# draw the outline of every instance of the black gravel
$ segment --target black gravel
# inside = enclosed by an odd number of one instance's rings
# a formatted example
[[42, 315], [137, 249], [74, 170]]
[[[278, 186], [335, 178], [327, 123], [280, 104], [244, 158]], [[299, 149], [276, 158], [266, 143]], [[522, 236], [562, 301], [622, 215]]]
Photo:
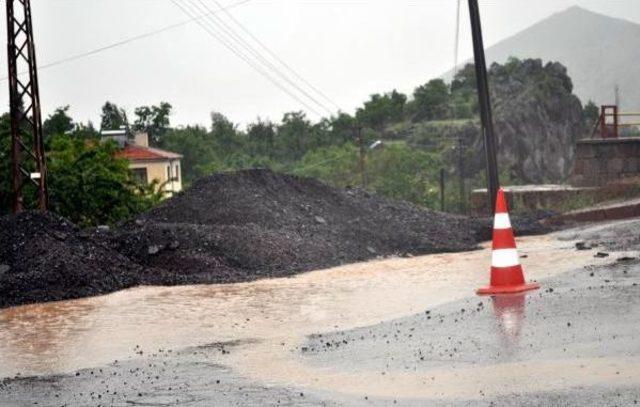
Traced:
[[268, 170], [248, 170], [232, 173], [223, 173], [200, 179], [190, 189], [125, 225], [112, 236], [113, 247], [139, 263], [187, 274], [191, 280], [217, 282], [244, 281], [267, 276], [282, 276], [313, 269], [366, 260], [380, 256], [405, 255], [472, 250], [479, 241], [481, 222], [464, 217], [434, 212], [405, 203], [393, 201], [359, 190], [343, 190], [330, 187], [316, 180], [274, 173]]
[[71, 223], [53, 213], [25, 212], [15, 216], [0, 217], [0, 307], [29, 303], [75, 298], [106, 293], [140, 284], [150, 271], [136, 264], [126, 257], [97, 243]]

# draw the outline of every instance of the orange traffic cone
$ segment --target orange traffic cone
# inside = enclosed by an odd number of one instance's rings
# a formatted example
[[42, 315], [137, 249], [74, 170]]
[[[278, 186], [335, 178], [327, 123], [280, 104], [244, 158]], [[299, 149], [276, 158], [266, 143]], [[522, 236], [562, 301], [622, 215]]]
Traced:
[[497, 194], [493, 233], [492, 256], [491, 277], [490, 286], [481, 288], [477, 290], [477, 294], [484, 295], [522, 292], [525, 291], [539, 288], [539, 284], [535, 283], [526, 284], [524, 278], [523, 270], [520, 264], [513, 233], [510, 222], [504, 191], [501, 187]]

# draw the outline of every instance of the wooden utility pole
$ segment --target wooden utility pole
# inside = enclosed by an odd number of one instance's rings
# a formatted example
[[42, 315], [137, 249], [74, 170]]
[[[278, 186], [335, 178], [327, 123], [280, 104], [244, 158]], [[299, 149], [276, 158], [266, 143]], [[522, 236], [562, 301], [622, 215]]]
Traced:
[[499, 186], [499, 181], [497, 165], [497, 145], [493, 126], [491, 104], [488, 83], [480, 16], [479, 11], [478, 0], [468, 0], [470, 15], [472, 33], [475, 65], [475, 69], [483, 137], [486, 156], [488, 190], [490, 209], [490, 213], [494, 214], [496, 197]]
[[445, 169], [441, 167], [440, 172], [439, 182], [440, 186], [440, 208], [441, 212], [445, 212]]
[[365, 190], [367, 186], [366, 171], [366, 152], [363, 138], [362, 133], [362, 126], [356, 125], [354, 128], [354, 135], [358, 145], [359, 149], [359, 156], [358, 169], [361, 179], [361, 187]]
[[465, 186], [464, 155], [464, 142], [463, 137], [459, 135], [457, 140], [458, 144], [457, 146], [458, 152], [458, 167], [459, 197], [459, 209], [460, 213], [466, 214]]
[[[6, 0], [8, 55], [8, 78], [10, 98], [12, 178], [12, 188], [13, 212], [18, 213], [29, 207], [24, 198], [25, 187], [30, 184], [36, 187], [37, 209], [47, 210], [46, 165], [43, 138], [36, 58], [33, 34], [30, 0]], [[26, 72], [23, 78], [18, 77], [22, 71]]]

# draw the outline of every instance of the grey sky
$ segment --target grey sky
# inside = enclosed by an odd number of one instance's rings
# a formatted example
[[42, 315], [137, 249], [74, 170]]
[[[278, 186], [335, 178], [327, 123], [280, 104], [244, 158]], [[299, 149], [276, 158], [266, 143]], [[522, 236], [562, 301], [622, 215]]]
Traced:
[[[383, 0], [355, 1], [254, 0], [231, 10], [234, 16], [284, 60], [349, 114], [372, 93], [398, 89], [409, 94], [414, 87], [450, 69], [452, 65], [455, 21], [455, 0]], [[79, 60], [43, 70], [40, 77], [43, 106], [46, 114], [58, 106], [69, 104], [74, 119], [98, 121], [100, 106], [108, 99], [122, 106], [131, 113], [135, 106], [167, 101], [174, 105], [173, 124], [199, 123], [208, 125], [211, 110], [219, 111], [234, 121], [245, 123], [259, 116], [278, 121], [286, 111], [307, 109], [257, 73], [207, 34], [195, 22]], [[43, 64], [188, 19], [170, 0], [32, 0], [39, 63]], [[486, 46], [490, 45], [521, 30], [553, 13], [574, 5], [612, 16], [640, 22], [640, 4], [636, 0], [480, 0]], [[462, 0], [460, 50], [460, 61], [472, 56], [466, 0]], [[0, 101], [6, 111], [8, 91], [2, 91]], [[238, 0], [218, 0], [224, 5], [233, 4]], [[0, 62], [6, 67], [6, 55], [1, 53]], [[214, 0], [202, 0], [215, 9]], [[319, 117], [309, 112], [310, 119]], [[2, 18], [2, 33], [6, 32]]]

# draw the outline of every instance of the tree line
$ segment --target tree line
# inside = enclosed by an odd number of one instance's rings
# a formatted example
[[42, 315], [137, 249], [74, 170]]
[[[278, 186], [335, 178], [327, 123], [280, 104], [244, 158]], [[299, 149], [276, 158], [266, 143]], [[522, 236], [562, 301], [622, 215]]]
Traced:
[[[212, 112], [208, 126], [192, 125], [175, 127], [171, 125], [172, 104], [165, 102], [135, 108], [131, 114], [115, 103], [107, 102], [102, 107], [99, 126], [73, 121], [68, 106], [60, 107], [47, 117], [43, 124], [47, 155], [52, 209], [75, 222], [83, 225], [108, 224], [127, 218], [156, 204], [160, 198], [152, 186], [139, 185], [134, 182], [126, 162], [114, 157], [116, 145], [100, 142], [100, 131], [124, 128], [131, 132], [147, 131], [152, 146], [179, 153], [184, 156], [182, 164], [183, 179], [186, 186], [198, 178], [215, 172], [267, 166], [276, 171], [318, 178], [337, 187], [361, 186], [362, 178], [359, 165], [360, 154], [364, 152], [367, 188], [373, 192], [432, 208], [439, 208], [439, 169], [450, 166], [450, 157], [437, 142], [438, 122], [450, 125], [477, 120], [478, 109], [473, 66], [467, 65], [448, 83], [441, 79], [434, 79], [415, 88], [411, 97], [396, 90], [371, 95], [353, 114], [339, 112], [330, 117], [313, 122], [301, 111], [288, 112], [277, 122], [258, 118], [242, 128], [221, 113]], [[7, 213], [9, 209], [9, 116], [5, 114], [0, 117], [0, 213]], [[403, 131], [415, 133], [424, 122], [430, 126], [426, 142], [422, 139], [418, 149], [402, 136]], [[585, 121], [598, 112], [597, 108], [591, 103], [585, 107]], [[481, 186], [482, 173], [469, 175]], [[370, 149], [371, 144], [383, 140], [383, 148]], [[503, 69], [513, 69], [508, 62]]]

